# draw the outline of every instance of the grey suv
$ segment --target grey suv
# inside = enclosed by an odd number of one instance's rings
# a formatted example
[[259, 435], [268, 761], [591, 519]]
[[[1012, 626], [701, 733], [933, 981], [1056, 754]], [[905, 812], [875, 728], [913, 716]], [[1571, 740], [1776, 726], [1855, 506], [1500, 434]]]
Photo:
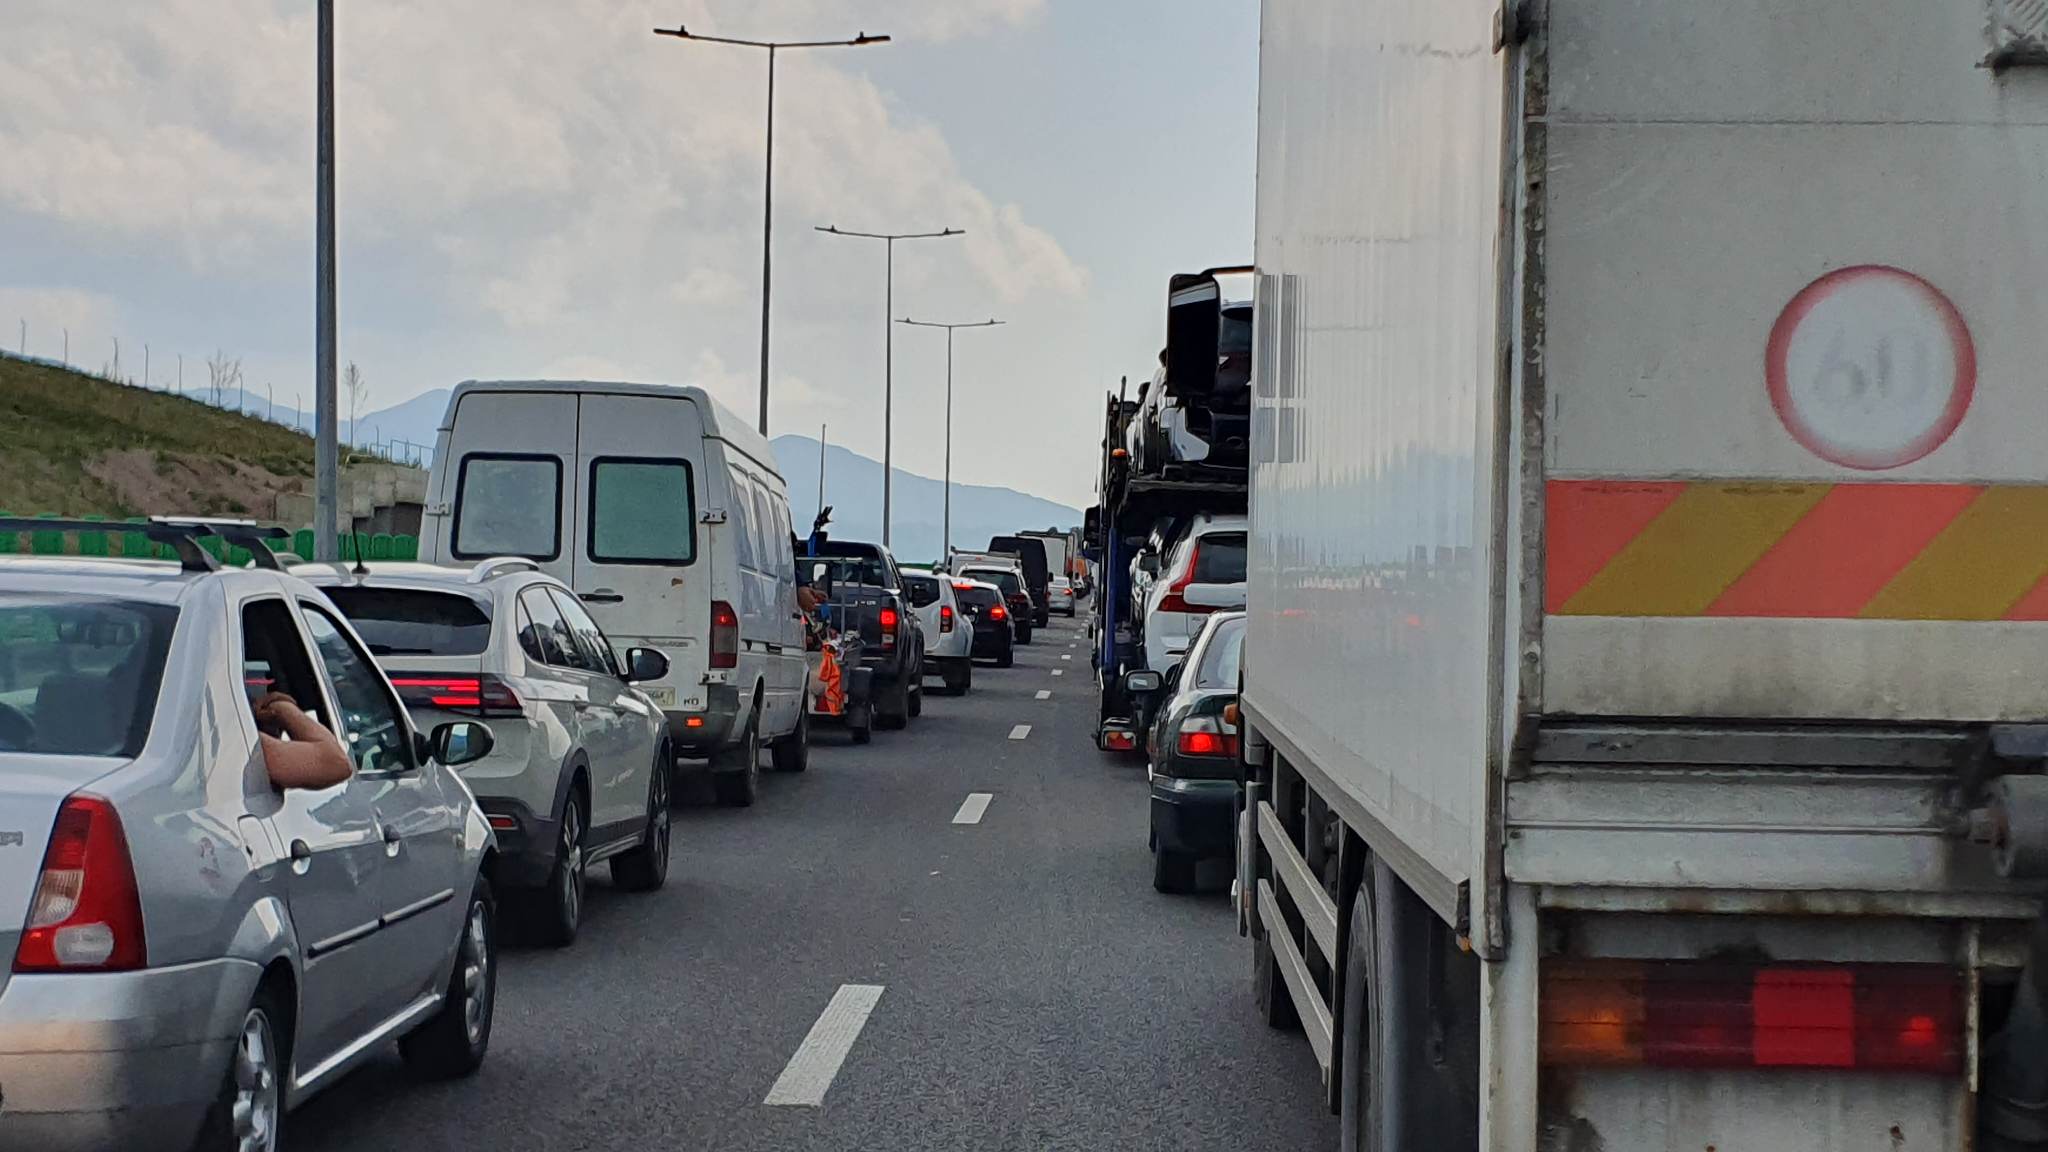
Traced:
[[489, 719], [496, 740], [493, 752], [461, 770], [501, 843], [500, 889], [540, 938], [559, 947], [572, 943], [582, 918], [588, 867], [607, 860], [617, 887], [643, 893], [663, 886], [669, 864], [671, 755], [662, 709], [633, 685], [665, 677], [667, 659], [654, 649], [634, 649], [621, 657], [569, 588], [526, 559], [500, 558], [462, 569], [410, 563], [296, 566], [293, 571], [322, 589], [350, 618], [420, 724], [432, 724], [467, 717]]
[[[280, 571], [253, 526], [205, 527], [255, 551], [260, 568], [221, 571], [193, 539], [201, 529], [152, 524], [146, 534], [180, 552], [181, 562], [0, 557], [0, 948], [11, 961], [0, 970], [0, 1148], [275, 1150], [286, 1111], [396, 1040], [413, 1068], [429, 1076], [465, 1075], [481, 1065], [490, 1037], [495, 997], [495, 838], [466, 786], [447, 766], [489, 751], [491, 731], [479, 721], [451, 722], [424, 738], [344, 617], [313, 587]], [[327, 789], [278, 791], [271, 785], [250, 702], [276, 690], [340, 735], [354, 775]], [[0, 532], [104, 530], [65, 521], [0, 520]]]

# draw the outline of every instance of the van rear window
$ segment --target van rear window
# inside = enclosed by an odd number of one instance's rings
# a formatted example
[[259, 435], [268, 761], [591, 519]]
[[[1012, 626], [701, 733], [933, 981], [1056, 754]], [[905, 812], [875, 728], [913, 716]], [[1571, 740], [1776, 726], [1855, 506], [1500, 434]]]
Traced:
[[561, 461], [554, 456], [476, 453], [465, 456], [460, 465], [452, 552], [457, 558], [478, 559], [496, 556], [518, 556], [553, 561], [560, 556], [560, 501]]
[[694, 560], [695, 514], [690, 465], [682, 459], [638, 458], [602, 458], [592, 462], [588, 553], [591, 560], [604, 563], [688, 565]]
[[332, 586], [322, 589], [342, 611], [375, 656], [400, 655], [466, 656], [484, 654], [490, 642], [491, 619], [483, 606], [467, 596], [428, 590], [353, 586]]

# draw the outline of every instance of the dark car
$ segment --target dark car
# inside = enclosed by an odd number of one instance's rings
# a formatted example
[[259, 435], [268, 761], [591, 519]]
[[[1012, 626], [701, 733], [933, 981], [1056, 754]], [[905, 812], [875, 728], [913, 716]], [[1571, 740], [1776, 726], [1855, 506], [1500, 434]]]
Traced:
[[973, 627], [972, 658], [994, 659], [998, 667], [1011, 667], [1014, 662], [1014, 643], [1011, 613], [1000, 590], [988, 582], [964, 579], [955, 581], [953, 586], [962, 611], [971, 619]]
[[1154, 854], [1154, 887], [1161, 892], [1185, 892], [1193, 887], [1195, 867], [1200, 860], [1231, 856], [1238, 780], [1238, 729], [1224, 710], [1236, 702], [1245, 618], [1241, 611], [1212, 614], [1190, 648], [1187, 657], [1164, 677], [1165, 700], [1148, 735], [1151, 840]]
[[1024, 582], [1013, 569], [970, 566], [961, 567], [959, 575], [996, 586], [1001, 591], [1014, 628], [1014, 639], [1017, 644], [1029, 644], [1032, 640], [1036, 607]]
[[820, 533], [797, 558], [799, 578], [826, 600], [828, 618], [835, 628], [858, 630], [863, 640], [861, 665], [871, 671], [875, 726], [898, 730], [922, 712], [925, 644], [915, 611], [905, 595], [902, 577], [891, 552], [880, 544], [824, 539]]
[[1050, 605], [1049, 582], [1052, 575], [1045, 546], [1039, 538], [1025, 535], [993, 536], [988, 547], [989, 552], [1016, 555], [1023, 566], [1025, 577], [1024, 584], [1032, 605], [1032, 621], [1038, 627], [1047, 627], [1050, 621]]

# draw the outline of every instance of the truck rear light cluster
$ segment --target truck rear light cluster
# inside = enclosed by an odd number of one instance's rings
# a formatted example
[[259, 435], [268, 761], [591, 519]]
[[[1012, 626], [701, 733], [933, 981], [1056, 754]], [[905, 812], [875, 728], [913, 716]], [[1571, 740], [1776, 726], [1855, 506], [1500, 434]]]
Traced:
[[397, 673], [391, 677], [392, 685], [408, 708], [431, 708], [490, 717], [514, 717], [524, 715], [522, 702], [512, 688], [497, 676], [489, 674], [470, 676], [438, 676]]
[[89, 795], [74, 795], [65, 800], [58, 813], [46, 849], [26, 924], [19, 941], [13, 967], [15, 972], [116, 971], [146, 967], [146, 944], [136, 876], [120, 818], [109, 801]]
[[1176, 748], [1180, 754], [1190, 756], [1221, 757], [1235, 757], [1240, 749], [1237, 733], [1219, 722], [1215, 717], [1194, 716], [1183, 719], [1178, 730]]
[[1102, 746], [1106, 751], [1134, 751], [1138, 746], [1136, 734], [1127, 728], [1104, 728], [1102, 735]]
[[712, 601], [711, 606], [710, 646], [708, 667], [712, 669], [736, 669], [739, 647], [739, 623], [737, 615], [729, 603], [722, 601]]
[[898, 612], [893, 607], [883, 607], [880, 611], [879, 616], [882, 640], [882, 647], [887, 648], [894, 647], [897, 641], [897, 633], [900, 620]]
[[1594, 960], [1547, 960], [1540, 982], [1540, 1056], [1545, 1064], [1693, 1068], [1833, 1068], [1954, 1075], [1962, 1071], [1964, 1045], [1962, 981], [1956, 969], [1933, 965], [1792, 964], [1760, 966], [1709, 963]]

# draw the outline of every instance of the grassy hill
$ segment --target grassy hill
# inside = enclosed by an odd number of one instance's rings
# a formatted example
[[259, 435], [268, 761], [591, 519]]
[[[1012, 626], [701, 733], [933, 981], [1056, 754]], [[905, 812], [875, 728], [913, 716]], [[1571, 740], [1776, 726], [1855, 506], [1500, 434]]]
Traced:
[[140, 389], [57, 366], [0, 354], [0, 509], [19, 514], [99, 514], [117, 517], [162, 514], [274, 516], [276, 495], [299, 490], [314, 468], [312, 439], [286, 427], [215, 408], [183, 396]]

